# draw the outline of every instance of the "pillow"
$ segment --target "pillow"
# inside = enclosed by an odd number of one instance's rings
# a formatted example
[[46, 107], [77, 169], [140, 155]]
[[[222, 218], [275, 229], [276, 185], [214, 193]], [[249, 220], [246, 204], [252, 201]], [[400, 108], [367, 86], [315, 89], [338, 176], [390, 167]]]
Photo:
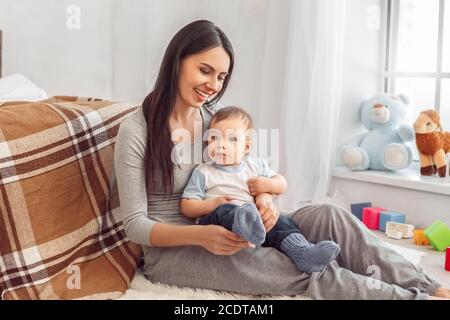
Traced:
[[37, 101], [49, 98], [48, 97], [47, 93], [42, 89], [38, 87], [31, 81], [21, 74], [14, 74], [0, 78], [0, 101]]

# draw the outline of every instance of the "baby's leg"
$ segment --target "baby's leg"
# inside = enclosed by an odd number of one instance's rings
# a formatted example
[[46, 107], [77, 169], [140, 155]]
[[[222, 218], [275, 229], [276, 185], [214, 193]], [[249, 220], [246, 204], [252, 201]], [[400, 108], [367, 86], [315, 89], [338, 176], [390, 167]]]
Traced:
[[239, 206], [232, 204], [225, 204], [220, 206], [213, 212], [199, 219], [199, 224], [204, 225], [213, 224], [220, 225], [241, 236], [241, 237], [255, 245], [260, 245], [264, 242], [266, 235], [265, 229], [259, 213], [255, 205], [251, 203], [249, 203]]
[[200, 217], [197, 224], [203, 225], [207, 225], [211, 224], [223, 226], [229, 230], [234, 220], [232, 212], [238, 206], [234, 204], [223, 204], [218, 207], [212, 212], [204, 216]]
[[303, 236], [298, 228], [289, 218], [282, 216], [281, 215], [275, 227], [267, 234], [267, 239], [263, 246], [271, 246], [276, 248], [292, 259], [300, 271], [311, 273], [312, 272], [320, 272], [332, 261], [336, 258], [340, 251], [339, 245], [332, 241], [322, 241], [316, 244], [312, 244]]

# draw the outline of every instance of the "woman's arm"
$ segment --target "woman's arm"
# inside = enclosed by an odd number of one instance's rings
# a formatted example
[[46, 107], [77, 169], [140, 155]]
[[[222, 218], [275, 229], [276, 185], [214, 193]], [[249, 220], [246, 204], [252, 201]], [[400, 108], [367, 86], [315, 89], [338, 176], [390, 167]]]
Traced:
[[212, 253], [218, 255], [232, 255], [245, 248], [254, 248], [255, 246], [237, 235], [221, 226], [215, 225], [196, 225], [186, 226], [172, 225], [161, 223], [156, 223], [150, 235], [149, 241], [153, 246], [160, 247], [195, 245], [201, 246]]
[[206, 215], [214, 211], [218, 207], [223, 204], [227, 203], [234, 199], [234, 197], [226, 196], [221, 196], [213, 199], [204, 200], [183, 198], [181, 201], [181, 210], [183, 214], [187, 217], [191, 218], [195, 218]]
[[201, 237], [198, 235], [201, 234], [201, 230], [198, 225], [185, 225], [187, 226], [179, 225], [174, 225], [162, 223], [156, 223], [152, 229], [151, 233], [149, 235], [149, 241], [153, 246], [160, 247], [180, 246], [193, 245], [201, 245]]
[[145, 176], [144, 159], [147, 133], [145, 127], [133, 116], [124, 120], [120, 125], [116, 140], [114, 155], [114, 164], [120, 205], [119, 210], [127, 237], [135, 243], [146, 246], [150, 245], [149, 238], [152, 228], [156, 225], [156, 221], [149, 219], [147, 215], [147, 194], [145, 184]]

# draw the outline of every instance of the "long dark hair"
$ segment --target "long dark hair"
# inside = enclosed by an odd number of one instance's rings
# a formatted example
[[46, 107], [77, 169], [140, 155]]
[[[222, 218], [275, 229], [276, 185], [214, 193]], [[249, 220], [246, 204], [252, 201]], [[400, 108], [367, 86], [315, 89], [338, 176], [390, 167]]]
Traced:
[[144, 114], [147, 124], [147, 142], [145, 154], [145, 177], [147, 192], [157, 191], [157, 181], [160, 179], [165, 182], [163, 187], [165, 195], [173, 192], [174, 179], [171, 153], [174, 146], [171, 135], [169, 119], [173, 111], [178, 91], [178, 84], [179, 72], [182, 61], [185, 57], [202, 52], [215, 47], [221, 47], [228, 53], [230, 60], [228, 75], [225, 79], [221, 91], [212, 99], [205, 103], [206, 108], [213, 105], [221, 98], [228, 86], [234, 63], [234, 55], [231, 43], [222, 30], [209, 21], [205, 20], [198, 20], [187, 25], [177, 32], [170, 42], [165, 52], [154, 88], [146, 97], [142, 105]]

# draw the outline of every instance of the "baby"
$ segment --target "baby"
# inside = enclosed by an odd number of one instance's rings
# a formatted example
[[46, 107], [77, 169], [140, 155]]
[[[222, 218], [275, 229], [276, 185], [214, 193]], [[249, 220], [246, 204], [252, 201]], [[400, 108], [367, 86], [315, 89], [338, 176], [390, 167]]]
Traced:
[[184, 215], [191, 218], [197, 218], [196, 223], [203, 225], [213, 224], [220, 225], [233, 232], [255, 245], [261, 245], [267, 247], [274, 247], [291, 258], [300, 271], [309, 273], [322, 271], [330, 262], [336, 258], [340, 251], [339, 245], [332, 241], [322, 241], [316, 244], [308, 242], [294, 222], [285, 216], [280, 216], [275, 226], [267, 234], [258, 210], [255, 204], [254, 197], [262, 193], [282, 194], [287, 189], [287, 183], [283, 176], [272, 171], [265, 160], [247, 156], [251, 148], [251, 141], [250, 132], [252, 128], [251, 116], [239, 107], [226, 107], [219, 110], [211, 119], [208, 134], [208, 144], [207, 151], [212, 163], [202, 163], [194, 169], [182, 195], [181, 210]]

